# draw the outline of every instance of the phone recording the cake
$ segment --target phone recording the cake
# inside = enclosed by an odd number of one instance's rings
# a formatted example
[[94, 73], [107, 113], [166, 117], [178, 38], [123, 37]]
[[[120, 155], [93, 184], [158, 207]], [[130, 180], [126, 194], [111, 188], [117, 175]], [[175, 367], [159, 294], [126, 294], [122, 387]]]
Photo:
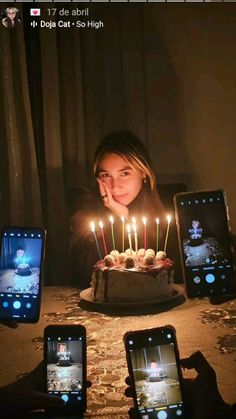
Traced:
[[228, 212], [225, 193], [221, 190], [212, 190], [210, 191], [204, 191], [181, 193], [176, 195], [174, 201], [177, 227], [182, 266], [187, 296], [190, 298], [208, 296], [226, 295], [231, 293], [235, 286], [235, 271], [233, 259], [233, 250], [231, 246], [230, 232]]
[[86, 410], [87, 401], [86, 392], [86, 329], [80, 325], [56, 325], [46, 327], [44, 331], [44, 359], [45, 381], [45, 389], [48, 394], [60, 397], [64, 402], [64, 406], [60, 407], [60, 412], [69, 413], [74, 413], [83, 414]]
[[124, 335], [124, 340], [128, 369], [135, 395], [134, 402], [138, 417], [142, 419], [173, 419], [177, 417], [184, 418], [184, 405], [182, 391], [182, 377], [175, 331], [174, 327], [167, 326], [140, 331], [128, 332]]
[[18, 323], [34, 323], [38, 321], [40, 313], [42, 280], [44, 261], [45, 239], [46, 231], [40, 228], [28, 227], [6, 227], [2, 230], [1, 237], [0, 274], [0, 320], [5, 321], [15, 321]]

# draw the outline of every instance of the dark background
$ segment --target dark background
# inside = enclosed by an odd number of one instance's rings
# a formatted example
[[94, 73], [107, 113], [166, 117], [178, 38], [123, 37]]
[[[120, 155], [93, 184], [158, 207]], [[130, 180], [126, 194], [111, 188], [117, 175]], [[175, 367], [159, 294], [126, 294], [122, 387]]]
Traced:
[[[30, 28], [29, 8], [33, 3], [16, 3], [23, 15], [24, 24], [11, 31], [1, 25], [0, 30], [0, 121], [1, 133], [0, 152], [1, 156], [0, 175], [0, 224], [45, 226], [48, 232], [46, 278], [46, 284], [64, 284], [69, 282], [67, 257], [69, 237], [68, 191], [72, 188], [92, 185], [91, 166], [92, 155], [101, 138], [112, 130], [128, 128], [136, 133], [143, 141], [150, 153], [159, 183], [184, 182], [189, 189], [225, 189], [227, 193], [233, 233], [236, 228], [236, 195], [234, 183], [236, 176], [236, 166], [234, 160], [236, 153], [235, 131], [236, 127], [236, 3], [121, 4], [57, 3], [56, 8], [89, 7], [89, 19], [104, 21], [104, 30], [44, 29]], [[52, 7], [52, 2], [45, 6], [37, 4], [42, 10], [42, 19], [48, 19], [46, 7]]]

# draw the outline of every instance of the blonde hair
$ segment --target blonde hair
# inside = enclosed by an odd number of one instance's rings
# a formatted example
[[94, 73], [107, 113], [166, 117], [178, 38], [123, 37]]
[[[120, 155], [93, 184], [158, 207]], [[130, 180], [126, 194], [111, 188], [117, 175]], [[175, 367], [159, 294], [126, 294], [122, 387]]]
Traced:
[[94, 171], [94, 175], [97, 177], [99, 173], [99, 167], [104, 157], [110, 154], [116, 154], [129, 163], [132, 168], [141, 174], [144, 174], [146, 179], [147, 180], [151, 190], [154, 191], [156, 187], [156, 182], [154, 173], [151, 167], [151, 163], [150, 158], [146, 149], [142, 143], [132, 132], [128, 131], [117, 131], [119, 132], [114, 132], [106, 136], [98, 146], [95, 152], [93, 164]]
[[6, 8], [6, 13], [7, 13], [11, 10], [13, 10], [15, 14], [16, 13], [19, 11], [17, 8], [9, 6], [10, 7]]

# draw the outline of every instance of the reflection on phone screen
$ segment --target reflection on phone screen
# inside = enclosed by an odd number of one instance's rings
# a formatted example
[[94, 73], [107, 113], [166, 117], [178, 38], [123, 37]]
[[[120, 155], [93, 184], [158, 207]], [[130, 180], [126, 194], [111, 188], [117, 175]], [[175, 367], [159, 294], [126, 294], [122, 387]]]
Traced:
[[82, 401], [83, 375], [83, 368], [82, 345], [82, 337], [54, 338], [47, 337], [47, 390], [49, 394], [61, 395], [64, 401], [70, 403]]
[[177, 365], [176, 362], [174, 343], [146, 347], [138, 349], [130, 350], [130, 356], [136, 392], [138, 408], [142, 418], [170, 418], [178, 416], [182, 416], [182, 404], [183, 404]]
[[1, 245], [0, 274], [0, 317], [4, 319], [15, 319], [18, 321], [32, 321], [37, 320], [39, 314], [40, 302], [41, 274], [43, 254], [44, 235], [44, 231], [40, 229], [8, 228], [3, 231]]
[[232, 281], [234, 273], [232, 255], [225, 200], [223, 191], [204, 191], [202, 192], [188, 193], [178, 196], [177, 201], [180, 237], [186, 281], [187, 290], [188, 296], [197, 296], [212, 295], [229, 292], [232, 287]]

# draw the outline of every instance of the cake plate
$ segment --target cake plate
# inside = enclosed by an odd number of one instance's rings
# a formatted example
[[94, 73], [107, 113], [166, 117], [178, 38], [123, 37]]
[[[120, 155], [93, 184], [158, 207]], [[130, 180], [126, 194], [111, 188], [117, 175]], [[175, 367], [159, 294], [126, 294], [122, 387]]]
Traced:
[[184, 293], [184, 289], [182, 286], [174, 284], [173, 295], [161, 301], [159, 300], [152, 299], [140, 302], [124, 302], [120, 303], [102, 302], [93, 301], [91, 297], [91, 288], [86, 289], [80, 292], [80, 297], [79, 306], [83, 309], [89, 311], [98, 312], [111, 315], [125, 316], [132, 315], [138, 315], [153, 314], [169, 310], [174, 307], [179, 305], [185, 302], [186, 300]]

